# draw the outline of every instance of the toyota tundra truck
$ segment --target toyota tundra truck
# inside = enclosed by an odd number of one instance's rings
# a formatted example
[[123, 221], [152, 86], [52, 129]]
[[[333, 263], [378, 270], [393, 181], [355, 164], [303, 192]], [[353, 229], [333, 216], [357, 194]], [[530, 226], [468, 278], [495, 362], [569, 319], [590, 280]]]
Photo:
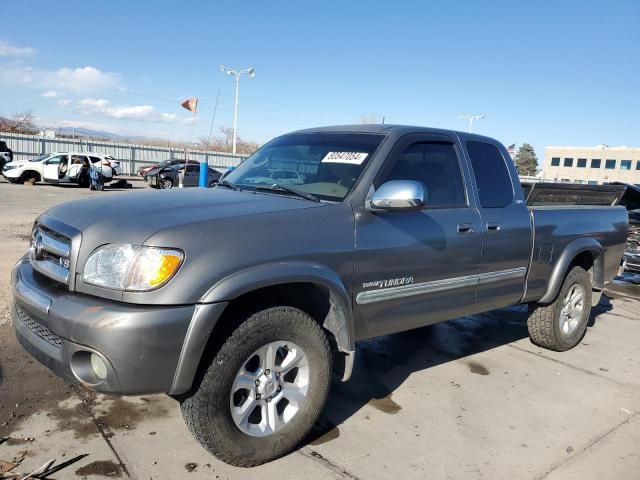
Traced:
[[[95, 391], [122, 395], [166, 393], [179, 401], [184, 419], [198, 442], [223, 461], [240, 466], [254, 466], [282, 456], [301, 443], [319, 417], [327, 399], [332, 372], [347, 382], [356, 363], [356, 341], [517, 304], [528, 304], [528, 328], [532, 343], [558, 352], [573, 348], [585, 334], [592, 306], [598, 304], [605, 284], [617, 273], [629, 229], [626, 209], [615, 206], [527, 206], [512, 159], [502, 144], [484, 136], [438, 129], [383, 125], [358, 125], [304, 130], [281, 136], [261, 147], [214, 188], [116, 194], [61, 204], [40, 215], [33, 227], [30, 250], [12, 270], [13, 318], [17, 337], [26, 350], [61, 377]], [[294, 171], [297, 183], [277, 183], [272, 171]]]

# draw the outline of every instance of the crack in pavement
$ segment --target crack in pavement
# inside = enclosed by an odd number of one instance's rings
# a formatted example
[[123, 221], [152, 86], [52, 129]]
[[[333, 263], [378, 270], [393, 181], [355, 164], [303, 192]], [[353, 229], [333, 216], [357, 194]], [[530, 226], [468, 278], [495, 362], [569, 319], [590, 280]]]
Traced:
[[573, 454], [552, 466], [550, 469], [541, 475], [535, 477], [535, 480], [543, 480], [556, 470], [571, 461], [578, 457], [597, 444], [609, 435], [630, 422], [635, 415], [635, 413], [631, 413], [626, 419], [599, 435], [595, 437], [584, 447], [578, 451], [574, 452]]
[[547, 360], [564, 366], [577, 371], [588, 374], [613, 383], [617, 385], [625, 388], [629, 388], [630, 386], [626, 384], [610, 378], [601, 375], [596, 372], [578, 367], [563, 361], [549, 357], [537, 352], [533, 352], [517, 346], [512, 344], [506, 346], [508, 346], [523, 352], [528, 353]]
[[317, 462], [333, 472], [339, 475], [343, 478], [347, 478], [353, 480], [360, 480], [358, 477], [348, 471], [344, 468], [332, 462], [326, 458], [316, 451], [308, 447], [304, 447], [298, 451], [298, 453]]
[[110, 449], [117, 460], [123, 471], [128, 478], [131, 478], [130, 472], [122, 459], [111, 442], [108, 434], [103, 428], [98, 421], [89, 403], [84, 401], [84, 398], [80, 392], [76, 388], [72, 386], [74, 392], [82, 401], [82, 406], [87, 412], [91, 418], [101, 436]]

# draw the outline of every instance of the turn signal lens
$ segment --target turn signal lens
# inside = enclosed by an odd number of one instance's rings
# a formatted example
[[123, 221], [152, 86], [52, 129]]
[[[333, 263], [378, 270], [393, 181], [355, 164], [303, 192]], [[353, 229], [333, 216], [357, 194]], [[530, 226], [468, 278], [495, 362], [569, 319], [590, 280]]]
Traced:
[[181, 262], [181, 258], [175, 255], [163, 255], [160, 266], [157, 271], [156, 275], [149, 280], [149, 284], [153, 286], [159, 285], [163, 283], [169, 278], [170, 278], [177, 269]]
[[129, 281], [126, 289], [143, 291], [157, 288], [165, 283], [176, 273], [182, 262], [183, 258], [182, 252], [175, 250], [143, 247], [139, 251], [130, 269]]

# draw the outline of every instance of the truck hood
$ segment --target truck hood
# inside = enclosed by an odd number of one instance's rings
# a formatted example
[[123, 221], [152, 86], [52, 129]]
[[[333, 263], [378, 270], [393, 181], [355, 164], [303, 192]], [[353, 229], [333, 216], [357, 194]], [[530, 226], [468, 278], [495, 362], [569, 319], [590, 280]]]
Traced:
[[82, 232], [82, 252], [106, 243], [122, 243], [141, 244], [151, 236], [158, 232], [187, 225], [214, 221], [218, 219], [297, 209], [320, 207], [327, 204], [316, 203], [283, 195], [233, 191], [229, 189], [219, 188], [208, 189], [192, 188], [162, 191], [128, 192], [107, 192], [97, 193], [98, 197], [68, 202], [51, 208], [45, 214]]

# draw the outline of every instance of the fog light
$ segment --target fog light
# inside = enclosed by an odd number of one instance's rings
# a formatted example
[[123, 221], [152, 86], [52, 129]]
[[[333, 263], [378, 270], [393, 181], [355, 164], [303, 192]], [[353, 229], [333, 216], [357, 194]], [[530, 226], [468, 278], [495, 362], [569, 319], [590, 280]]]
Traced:
[[105, 363], [99, 356], [94, 353], [91, 353], [90, 360], [91, 365], [93, 372], [99, 379], [104, 380], [107, 376], [107, 367]]

